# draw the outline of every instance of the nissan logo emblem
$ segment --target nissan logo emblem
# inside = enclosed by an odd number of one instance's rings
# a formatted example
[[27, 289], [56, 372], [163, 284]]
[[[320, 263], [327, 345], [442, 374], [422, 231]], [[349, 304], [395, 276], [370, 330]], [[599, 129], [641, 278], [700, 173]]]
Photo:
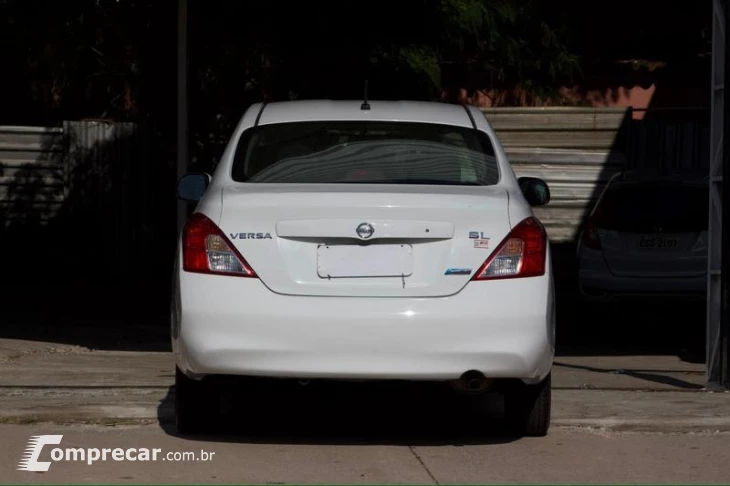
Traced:
[[374, 233], [374, 229], [372, 225], [368, 223], [362, 223], [356, 228], [356, 233], [363, 239], [367, 239], [371, 237]]

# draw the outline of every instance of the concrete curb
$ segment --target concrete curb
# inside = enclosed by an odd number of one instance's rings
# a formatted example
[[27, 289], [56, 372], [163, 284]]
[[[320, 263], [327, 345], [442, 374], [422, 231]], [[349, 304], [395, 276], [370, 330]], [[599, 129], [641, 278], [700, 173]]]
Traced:
[[730, 417], [684, 418], [625, 418], [609, 417], [611, 418], [561, 418], [552, 420], [552, 427], [591, 428], [619, 432], [685, 433], [696, 432], [730, 432]]
[[[30, 408], [3, 407], [0, 411], [0, 424], [36, 424], [49, 423], [53, 424], [96, 425], [108, 426], [164, 424], [174, 423], [172, 404], [155, 405], [134, 400], [127, 403], [107, 404], [37, 403]], [[557, 410], [552, 420], [552, 427], [596, 429], [617, 432], [685, 433], [714, 432], [730, 432], [730, 416], [664, 416], [626, 417], [612, 416], [594, 417], [566, 416], [567, 410]]]

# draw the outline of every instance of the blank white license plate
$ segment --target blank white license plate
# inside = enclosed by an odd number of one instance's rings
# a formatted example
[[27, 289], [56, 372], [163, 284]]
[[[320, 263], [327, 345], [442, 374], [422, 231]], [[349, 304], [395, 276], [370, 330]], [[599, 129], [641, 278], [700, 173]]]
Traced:
[[413, 254], [412, 246], [407, 244], [385, 245], [378, 244], [374, 245], [319, 245], [317, 249], [317, 257], [318, 275], [323, 278], [372, 277], [391, 277], [410, 276], [413, 271]]

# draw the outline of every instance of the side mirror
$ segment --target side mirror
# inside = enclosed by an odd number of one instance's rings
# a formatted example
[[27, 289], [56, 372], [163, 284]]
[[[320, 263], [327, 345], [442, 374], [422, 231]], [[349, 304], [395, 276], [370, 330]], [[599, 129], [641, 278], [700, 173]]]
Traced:
[[180, 199], [188, 201], [199, 201], [203, 196], [211, 180], [211, 176], [206, 173], [195, 173], [191, 174], [187, 174], [180, 179], [177, 186], [177, 194]]
[[528, 203], [532, 206], [541, 206], [547, 204], [550, 200], [550, 191], [548, 185], [542, 179], [530, 177], [519, 177], [518, 183], [522, 192]]

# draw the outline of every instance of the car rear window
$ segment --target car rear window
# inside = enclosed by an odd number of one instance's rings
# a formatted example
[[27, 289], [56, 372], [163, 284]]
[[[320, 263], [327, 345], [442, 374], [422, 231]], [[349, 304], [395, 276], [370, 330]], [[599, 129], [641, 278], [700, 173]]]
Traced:
[[494, 149], [488, 136], [474, 129], [436, 124], [396, 122], [299, 122], [265, 125], [250, 129], [243, 133], [236, 149], [232, 171], [234, 181], [252, 183], [327, 183], [392, 184], [490, 185], [499, 182], [499, 172]]
[[684, 184], [652, 184], [608, 189], [595, 213], [595, 224], [600, 228], [626, 232], [650, 232], [654, 231], [671, 232], [699, 232], [708, 230], [708, 220], [709, 188]]

